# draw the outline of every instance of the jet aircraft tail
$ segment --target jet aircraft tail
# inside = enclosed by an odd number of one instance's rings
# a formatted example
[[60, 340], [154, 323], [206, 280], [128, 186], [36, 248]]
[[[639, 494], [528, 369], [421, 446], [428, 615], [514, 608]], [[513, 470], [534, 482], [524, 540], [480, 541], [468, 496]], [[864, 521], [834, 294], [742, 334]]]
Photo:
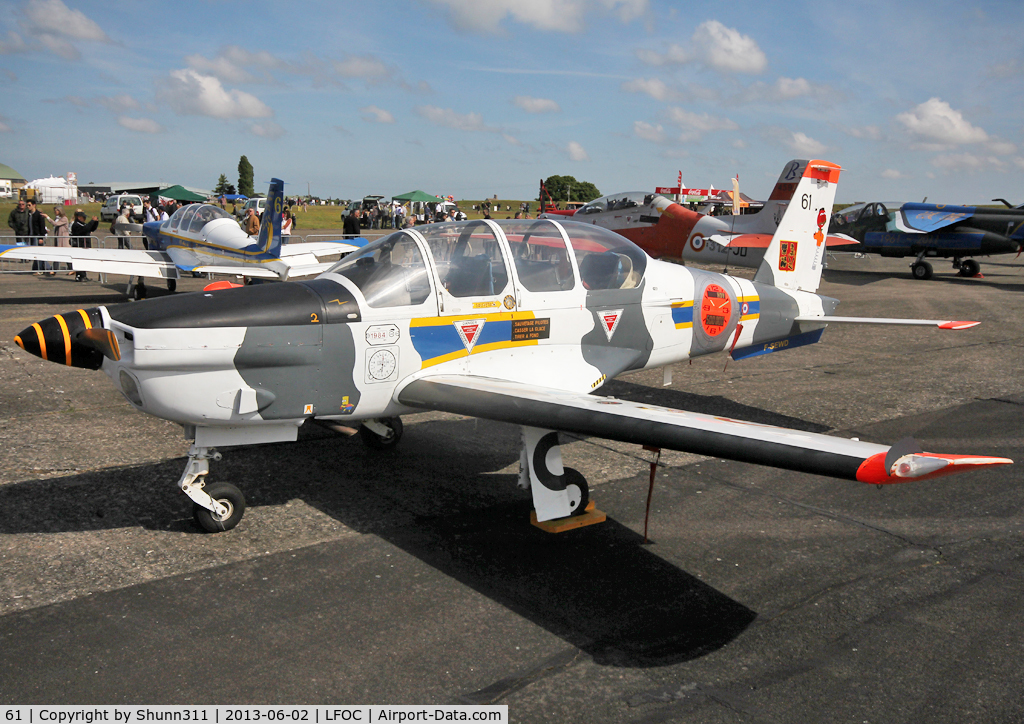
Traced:
[[754, 281], [792, 290], [815, 292], [819, 285], [826, 246], [826, 239], [840, 170], [839, 166], [825, 161], [814, 160], [805, 162], [789, 203], [769, 244]]
[[284, 181], [272, 177], [268, 192], [266, 208], [258, 236], [258, 248], [273, 256], [279, 257], [282, 242], [281, 227], [284, 202], [283, 195]]

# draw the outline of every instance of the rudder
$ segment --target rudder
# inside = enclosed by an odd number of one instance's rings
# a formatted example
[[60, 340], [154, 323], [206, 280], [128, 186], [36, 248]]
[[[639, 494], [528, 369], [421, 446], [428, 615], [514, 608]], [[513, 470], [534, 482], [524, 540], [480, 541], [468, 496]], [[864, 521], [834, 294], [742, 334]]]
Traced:
[[807, 161], [790, 201], [753, 280], [786, 289], [813, 292], [817, 290], [820, 280], [830, 219], [838, 180], [841, 169], [838, 165], [820, 160]]
[[258, 248], [276, 257], [280, 257], [280, 248], [282, 243], [281, 226], [283, 211], [283, 191], [284, 181], [272, 177], [268, 192], [266, 209], [260, 228], [258, 240]]

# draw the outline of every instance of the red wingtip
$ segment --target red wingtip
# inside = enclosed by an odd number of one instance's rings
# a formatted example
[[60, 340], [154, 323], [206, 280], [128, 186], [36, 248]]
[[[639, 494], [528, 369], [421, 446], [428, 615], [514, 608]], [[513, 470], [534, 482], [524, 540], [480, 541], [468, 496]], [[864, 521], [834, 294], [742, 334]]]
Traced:
[[941, 329], [959, 330], [971, 328], [980, 324], [978, 321], [948, 321], [937, 325]]
[[878, 453], [865, 460], [858, 469], [856, 477], [859, 482], [878, 484], [887, 484], [909, 482], [930, 479], [981, 468], [1012, 464], [1013, 460], [1006, 458], [963, 455], [945, 455], [930, 453], [914, 453], [903, 456], [894, 463], [891, 470], [885, 470], [885, 458], [888, 453]]

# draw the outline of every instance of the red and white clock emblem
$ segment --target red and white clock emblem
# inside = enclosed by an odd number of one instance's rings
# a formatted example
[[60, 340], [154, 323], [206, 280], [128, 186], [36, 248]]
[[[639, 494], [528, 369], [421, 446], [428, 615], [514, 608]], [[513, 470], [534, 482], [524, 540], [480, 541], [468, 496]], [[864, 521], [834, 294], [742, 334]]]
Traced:
[[725, 330], [731, 315], [731, 308], [732, 302], [727, 292], [717, 284], [710, 284], [704, 289], [700, 309], [700, 321], [703, 330], [708, 336], [713, 337], [719, 335]]

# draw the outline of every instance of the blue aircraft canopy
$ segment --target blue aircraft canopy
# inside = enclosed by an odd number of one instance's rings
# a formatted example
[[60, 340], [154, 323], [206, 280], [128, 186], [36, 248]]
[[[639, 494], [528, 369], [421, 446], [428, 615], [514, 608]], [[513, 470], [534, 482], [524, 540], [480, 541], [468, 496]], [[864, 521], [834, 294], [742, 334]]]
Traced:
[[178, 209], [168, 220], [164, 222], [162, 229], [181, 232], [198, 233], [210, 221], [223, 218], [232, 219], [232, 215], [219, 207], [206, 204], [192, 204]]

